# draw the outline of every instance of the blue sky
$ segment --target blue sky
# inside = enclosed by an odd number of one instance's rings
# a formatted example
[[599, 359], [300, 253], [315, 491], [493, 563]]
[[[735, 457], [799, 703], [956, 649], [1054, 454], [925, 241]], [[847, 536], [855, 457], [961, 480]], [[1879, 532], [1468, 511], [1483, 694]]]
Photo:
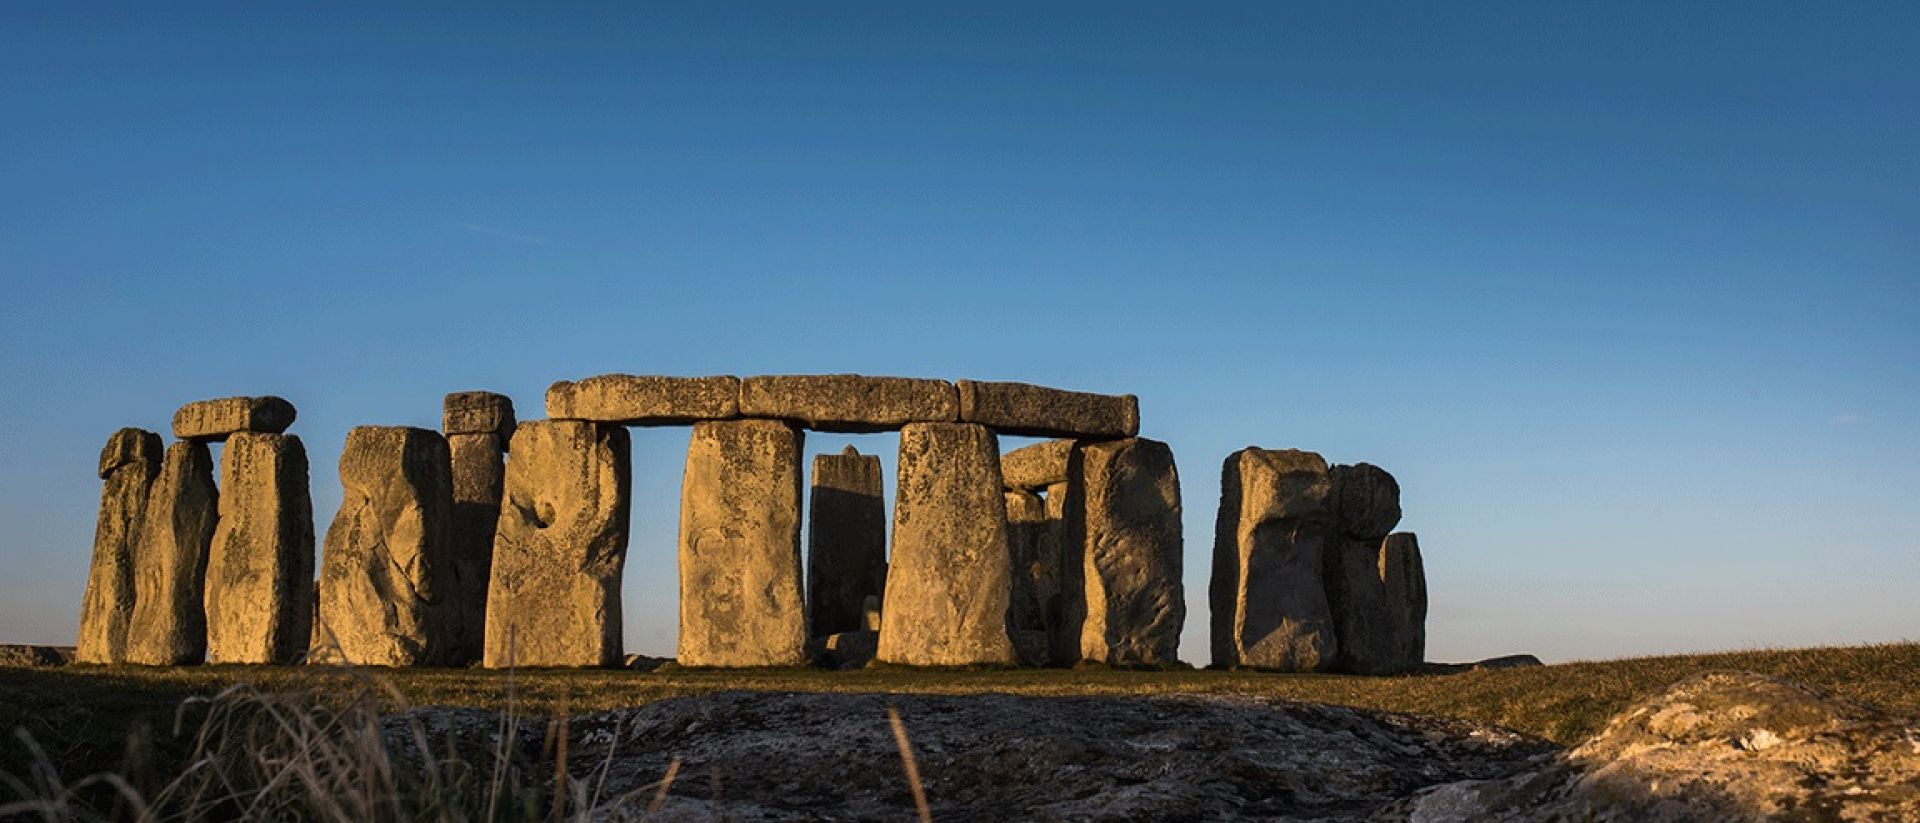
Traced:
[[[1244, 445], [1303, 448], [1392, 470], [1428, 559], [1434, 659], [1531, 652], [1550, 659], [1920, 638], [1920, 55], [1913, 4], [1609, 4], [1587, 9], [1531, 3], [1433, 7], [855, 5], [553, 8], [11, 5], [0, 12], [0, 452], [0, 642], [72, 642], [99, 491], [93, 463], [107, 435], [124, 424], [163, 430], [175, 406], [200, 397], [276, 392], [298, 404], [322, 530], [340, 499], [335, 464], [348, 427], [370, 423], [436, 426], [442, 393], [480, 387], [509, 393], [532, 419], [549, 382], [611, 371], [678, 374], [844, 372], [1021, 380], [1140, 396], [1146, 434], [1172, 443], [1184, 478], [1189, 660], [1204, 661], [1206, 568], [1222, 458]], [[684, 430], [636, 431], [635, 525], [626, 588], [629, 649], [668, 654], [674, 638], [674, 529]], [[813, 435], [810, 451], [855, 444], [891, 458], [893, 438]]]

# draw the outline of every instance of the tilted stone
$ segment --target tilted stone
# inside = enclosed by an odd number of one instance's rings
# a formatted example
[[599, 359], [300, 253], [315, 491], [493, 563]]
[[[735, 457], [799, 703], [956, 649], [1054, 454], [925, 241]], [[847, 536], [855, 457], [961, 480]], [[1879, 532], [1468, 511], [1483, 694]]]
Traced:
[[892, 557], [886, 584], [878, 658], [885, 662], [918, 665], [1010, 664], [1016, 662], [1008, 625], [1011, 572], [997, 437], [984, 426], [950, 423], [912, 423], [901, 429]]
[[1422, 558], [1416, 534], [1409, 532], [1399, 532], [1388, 535], [1382, 542], [1379, 566], [1385, 589], [1385, 601], [1388, 607], [1388, 628], [1399, 669], [1407, 669], [1423, 664], [1425, 657], [1425, 622], [1428, 610], [1428, 598]]
[[136, 544], [151, 487], [160, 470], [162, 443], [157, 433], [127, 427], [112, 434], [100, 457], [100, 475], [104, 480], [88, 579], [84, 594], [75, 657], [80, 663], [124, 663], [128, 630], [135, 606]]
[[363, 426], [350, 430], [339, 462], [343, 501], [326, 534], [319, 583], [319, 641], [312, 656], [319, 661], [382, 666], [444, 665], [453, 662], [460, 616], [452, 599], [451, 524], [452, 496], [448, 448], [440, 432], [411, 427]]
[[787, 419], [801, 422], [805, 427], [819, 431], [859, 433], [896, 430], [912, 422], [949, 422], [957, 419], [958, 403], [954, 385], [943, 380], [839, 374], [825, 375], [756, 376], [741, 380], [740, 411], [743, 416]]
[[571, 420], [520, 422], [513, 438], [496, 534], [487, 602], [484, 665], [490, 668], [616, 666], [623, 660], [620, 584], [628, 543], [631, 473], [629, 434], [621, 427]]
[[1003, 478], [1007, 488], [1037, 490], [1068, 480], [1069, 462], [1077, 442], [1067, 439], [1056, 439], [1024, 447], [1004, 454], [1001, 459]]
[[216, 527], [219, 496], [214, 479], [214, 464], [209, 447], [204, 442], [175, 442], [166, 449], [158, 479], [151, 486], [135, 550], [134, 607], [126, 644], [126, 662], [147, 665], [180, 665], [200, 663], [205, 657], [207, 631], [204, 600], [205, 573], [210, 546]]
[[571, 382], [557, 381], [547, 390], [546, 403], [548, 416], [555, 420], [570, 419], [629, 425], [683, 425], [700, 421], [732, 419], [739, 416], [740, 379], [731, 376], [685, 377], [608, 374]]
[[443, 401], [443, 431], [446, 435], [467, 434], [491, 434], [500, 437], [503, 442], [511, 437], [516, 425], [514, 410], [511, 398], [500, 394], [484, 391], [466, 391], [446, 394]]
[[747, 420], [696, 423], [691, 437], [682, 490], [679, 546], [680, 620], [677, 660], [682, 666], [790, 666], [805, 663], [807, 639], [800, 554], [802, 432], [782, 421]]
[[206, 578], [207, 660], [211, 663], [293, 664], [302, 660], [310, 647], [315, 547], [307, 456], [300, 438], [294, 435], [245, 432], [232, 435], [223, 450], [219, 518], [208, 560]]
[[1085, 612], [1080, 655], [1085, 660], [1118, 666], [1170, 666], [1178, 663], [1179, 639], [1185, 616], [1182, 582], [1182, 531], [1179, 481], [1172, 452], [1165, 442], [1131, 438], [1086, 445], [1079, 461], [1085, 500], [1083, 567]]
[[1136, 436], [1139, 429], [1138, 402], [1134, 395], [1106, 395], [1078, 392], [1013, 382], [986, 382], [962, 380], [957, 383], [961, 421], [986, 425], [1001, 433], [1026, 436], [1084, 438], [1115, 438]]
[[190, 403], [177, 410], [172, 421], [173, 434], [178, 439], [209, 441], [221, 441], [236, 433], [247, 432], [278, 434], [286, 431], [295, 420], [296, 410], [288, 400], [273, 396], [231, 397]]
[[[1038, 494], [1014, 487], [1004, 493], [1007, 516], [1008, 539], [1012, 570], [1010, 623], [1020, 664], [1030, 666], [1047, 665], [1051, 660], [1047, 635], [1049, 627], [1048, 612], [1052, 599], [1058, 596], [1060, 559], [1052, 523], [1047, 514], [1045, 501]], [[1039, 640], [1022, 642], [1029, 633], [1038, 634]]]
[[1325, 460], [1311, 452], [1249, 448], [1230, 455], [1223, 465], [1222, 498], [1217, 521], [1210, 594], [1213, 662], [1217, 665], [1292, 671], [1323, 671], [1333, 663], [1339, 650], [1323, 580], [1324, 556], [1332, 525], [1328, 505], [1332, 485]]
[[479, 660], [483, 653], [488, 589], [495, 533], [499, 520], [506, 468], [505, 453], [507, 439], [495, 434], [459, 434], [447, 436], [450, 458], [452, 490], [452, 531], [449, 550], [452, 588], [448, 608], [456, 613], [452, 663], [463, 664]]
[[1401, 659], [1381, 567], [1382, 541], [1400, 518], [1399, 489], [1391, 475], [1374, 465], [1362, 464], [1333, 466], [1328, 473], [1332, 485], [1328, 504], [1333, 526], [1328, 538], [1324, 563], [1325, 588], [1340, 648], [1333, 669], [1362, 674], [1386, 674], [1402, 670], [1407, 664]]
[[808, 545], [806, 566], [808, 629], [815, 637], [865, 629], [865, 602], [884, 593], [886, 569], [886, 521], [880, 459], [876, 456], [859, 454], [851, 445], [841, 455], [823, 454], [814, 457], [807, 519]]

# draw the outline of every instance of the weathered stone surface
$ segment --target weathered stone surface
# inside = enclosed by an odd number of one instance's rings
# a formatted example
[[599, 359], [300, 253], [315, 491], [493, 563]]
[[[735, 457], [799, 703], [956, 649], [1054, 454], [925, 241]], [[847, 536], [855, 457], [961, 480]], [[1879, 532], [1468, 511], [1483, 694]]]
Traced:
[[326, 535], [319, 585], [320, 642], [313, 651], [315, 660], [362, 665], [399, 666], [451, 664], [461, 615], [452, 600], [451, 513], [453, 505], [447, 444], [441, 433], [416, 427], [362, 426], [349, 431], [340, 461], [343, 501]]
[[892, 561], [888, 573], [878, 654], [881, 661], [914, 665], [1010, 664], [1016, 661], [1008, 628], [1011, 572], [997, 438], [991, 430], [977, 425], [947, 423], [915, 423], [904, 426], [900, 438]]
[[1398, 523], [1402, 515], [1399, 486], [1391, 474], [1372, 464], [1361, 463], [1352, 465], [1335, 465], [1328, 470], [1332, 488], [1328, 503], [1329, 513], [1338, 532], [1377, 545]]
[[1422, 661], [1404, 659], [1403, 640], [1396, 631], [1395, 606], [1388, 601], [1382, 557], [1382, 542], [1401, 517], [1398, 486], [1390, 474], [1374, 465], [1335, 465], [1328, 470], [1332, 486], [1328, 506], [1332, 521], [1323, 568], [1325, 587], [1340, 649], [1332, 667], [1338, 670], [1366, 674], [1385, 674], [1404, 670]]
[[1132, 395], [1106, 395], [1069, 391], [1015, 382], [986, 382], [962, 380], [957, 382], [960, 421], [988, 425], [1000, 433], [1039, 437], [1102, 438], [1132, 437], [1139, 433], [1138, 399]]
[[314, 561], [315, 546], [307, 457], [301, 440], [295, 435], [244, 432], [232, 434], [223, 451], [218, 521], [208, 558], [206, 576], [207, 662], [214, 663], [290, 664], [300, 662], [308, 651], [312, 633]]
[[1383, 541], [1380, 551], [1379, 568], [1384, 585], [1387, 612], [1386, 629], [1398, 667], [1403, 669], [1422, 665], [1425, 655], [1425, 624], [1428, 608], [1428, 600], [1423, 563], [1416, 534], [1409, 532], [1389, 534]]
[[[1085, 565], [1083, 556], [1085, 509], [1084, 495], [1077, 477], [1081, 471], [1077, 465], [1070, 465], [1069, 481], [1048, 485], [1044, 499], [1046, 518], [1044, 531], [1040, 535], [1040, 555], [1052, 568], [1042, 579], [1046, 583], [1037, 587], [1046, 616], [1049, 665], [1070, 666], [1080, 661], [1081, 635], [1085, 620]], [[1076, 463], [1082, 457], [1076, 449], [1068, 458]]]
[[128, 427], [112, 434], [100, 457], [100, 475], [104, 480], [89, 573], [82, 606], [76, 651], [78, 662], [110, 664], [124, 662], [128, 630], [135, 606], [136, 546], [150, 489], [160, 470], [162, 444], [158, 434]]
[[207, 632], [204, 599], [205, 578], [210, 545], [216, 528], [219, 496], [214, 480], [214, 462], [205, 442], [175, 442], [166, 449], [159, 476], [151, 486], [134, 555], [134, 606], [126, 643], [126, 662], [147, 665], [179, 665], [199, 663], [205, 658]]
[[879, 598], [884, 592], [886, 569], [886, 524], [880, 458], [859, 453], [851, 445], [841, 455], [818, 454], [813, 461], [808, 518], [808, 548], [806, 564], [807, 604], [810, 631], [815, 637], [865, 629], [865, 605], [868, 597]]
[[0, 644], [0, 668], [30, 667], [35, 668], [63, 666], [75, 661], [75, 647], [65, 647], [23, 644]]
[[1339, 650], [1323, 580], [1324, 557], [1331, 524], [1328, 502], [1332, 486], [1326, 462], [1317, 454], [1294, 450], [1272, 451], [1251, 447], [1230, 455], [1223, 466], [1221, 503], [1217, 521], [1210, 595], [1213, 663], [1218, 666], [1237, 666], [1288, 671], [1323, 671], [1333, 663]]
[[1182, 532], [1179, 481], [1172, 453], [1166, 443], [1140, 438], [1084, 445], [1078, 465], [1085, 497], [1082, 555], [1085, 611], [1079, 654], [1083, 660], [1118, 666], [1170, 666], [1178, 663], [1179, 639], [1185, 616], [1182, 582]]
[[559, 381], [550, 386], [546, 396], [547, 414], [554, 420], [570, 419], [629, 425], [683, 425], [700, 421], [729, 419], [739, 416], [740, 380], [731, 376], [691, 377], [609, 374], [576, 381]]
[[459, 434], [448, 436], [452, 489], [452, 532], [449, 551], [452, 589], [448, 608], [457, 612], [452, 663], [461, 664], [479, 660], [483, 654], [486, 619], [486, 607], [495, 533], [499, 521], [506, 469], [505, 456], [507, 440], [496, 434]]
[[958, 402], [954, 385], [942, 380], [838, 374], [812, 375], [760, 376], [744, 378], [740, 386], [740, 413], [745, 416], [789, 419], [818, 431], [859, 433], [896, 430], [909, 423], [954, 421], [958, 415]]
[[273, 396], [231, 397], [190, 403], [177, 410], [172, 422], [173, 433], [176, 438], [188, 440], [221, 441], [236, 433], [251, 432], [276, 434], [286, 431], [295, 420], [296, 410], [288, 400]]
[[[1007, 516], [1008, 539], [1012, 568], [1010, 623], [1020, 664], [1026, 666], [1043, 666], [1052, 661], [1047, 638], [1049, 623], [1048, 609], [1059, 588], [1060, 559], [1052, 522], [1048, 519], [1045, 500], [1033, 492], [1015, 488], [1004, 493]], [[1039, 643], [1020, 643], [1025, 633], [1039, 633]]]
[[1067, 439], [1056, 439], [1020, 448], [1002, 455], [1002, 472], [1006, 487], [1016, 489], [1037, 490], [1067, 481], [1070, 459], [1077, 442]]
[[446, 394], [443, 401], [443, 432], [447, 435], [470, 435], [489, 434], [498, 436], [503, 442], [510, 438], [516, 426], [516, 422], [512, 400], [508, 396], [486, 391], [466, 391]]
[[520, 422], [514, 435], [495, 540], [486, 615], [484, 665], [491, 668], [617, 666], [623, 659], [620, 585], [628, 541], [631, 474], [629, 434], [621, 427], [571, 420]]
[[680, 614], [677, 660], [681, 666], [790, 666], [805, 663], [807, 634], [800, 556], [802, 432], [782, 421], [749, 419], [696, 424], [691, 437], [682, 490], [679, 546]]

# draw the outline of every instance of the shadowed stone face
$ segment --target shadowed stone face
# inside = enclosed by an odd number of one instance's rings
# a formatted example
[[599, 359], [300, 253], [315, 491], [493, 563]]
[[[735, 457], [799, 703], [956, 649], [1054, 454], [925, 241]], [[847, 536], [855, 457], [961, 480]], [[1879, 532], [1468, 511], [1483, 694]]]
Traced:
[[1185, 614], [1182, 581], [1181, 505], [1177, 472], [1170, 448], [1160, 441], [1134, 438], [1083, 446], [1080, 467], [1085, 498], [1083, 571], [1086, 615], [1081, 634], [1081, 658], [1111, 665], [1171, 665], [1178, 662], [1178, 645]]
[[1106, 438], [1133, 437], [1139, 432], [1138, 400], [1132, 395], [1104, 395], [1069, 391], [1021, 383], [957, 381], [961, 421], [986, 425], [1004, 434], [1041, 437]]
[[1332, 485], [1326, 462], [1317, 454], [1293, 450], [1271, 451], [1251, 447], [1231, 455], [1223, 466], [1222, 499], [1216, 530], [1213, 578], [1210, 585], [1214, 664], [1291, 671], [1321, 671], [1331, 665], [1339, 649], [1323, 582], [1324, 556], [1331, 526], [1328, 503]]
[[1014, 487], [1004, 492], [1012, 573], [1010, 625], [1020, 664], [1030, 666], [1047, 665], [1051, 660], [1048, 635], [1048, 608], [1058, 596], [1060, 556], [1045, 501], [1038, 494]]
[[276, 434], [284, 432], [295, 421], [296, 411], [292, 404], [280, 397], [262, 396], [258, 397], [233, 397], [194, 402], [182, 407], [176, 413], [172, 422], [174, 437], [187, 440], [220, 441], [235, 433], [252, 432]]
[[1008, 630], [1011, 572], [997, 438], [989, 428], [970, 424], [928, 423], [906, 425], [900, 438], [892, 562], [888, 571], [878, 655], [882, 661], [914, 665], [1010, 664], [1016, 660]]
[[110, 664], [124, 662], [129, 623], [135, 607], [135, 550], [150, 489], [160, 470], [162, 444], [158, 434], [128, 427], [112, 434], [101, 455], [99, 474], [104, 481], [89, 574], [84, 598], [75, 655], [77, 662]]
[[495, 539], [488, 598], [484, 661], [486, 667], [617, 666], [623, 659], [619, 586], [628, 542], [631, 444], [625, 429], [579, 421], [552, 420], [520, 422], [513, 438]]
[[1379, 572], [1385, 591], [1387, 633], [1392, 639], [1392, 648], [1397, 662], [1401, 668], [1416, 666], [1425, 661], [1425, 621], [1428, 609], [1428, 602], [1423, 563], [1416, 535], [1410, 532], [1389, 534], [1382, 542], [1379, 559]]
[[895, 430], [908, 423], [954, 421], [958, 414], [958, 400], [953, 384], [940, 380], [843, 374], [837, 375], [754, 376], [742, 380], [740, 390], [740, 413], [747, 416], [795, 420], [816, 431], [859, 433]]
[[1332, 487], [1329, 500], [1333, 526], [1324, 563], [1325, 587], [1340, 646], [1335, 669], [1364, 674], [1394, 673], [1420, 661], [1403, 661], [1381, 570], [1382, 542], [1400, 518], [1399, 488], [1392, 476], [1378, 467], [1363, 463], [1333, 466], [1329, 471]]
[[339, 465], [344, 499], [326, 535], [319, 593], [320, 626], [314, 657], [327, 662], [390, 666], [438, 665], [451, 662], [460, 615], [451, 599], [451, 486], [447, 445], [438, 431], [403, 427], [363, 426], [350, 431]]
[[128, 629], [126, 662], [147, 665], [182, 665], [202, 662], [206, 648], [204, 582], [210, 544], [215, 531], [219, 497], [214, 480], [214, 466], [208, 445], [198, 442], [176, 442], [167, 448], [158, 477], [150, 490], [136, 548], [134, 611]]
[[487, 598], [495, 532], [499, 519], [504, 485], [506, 440], [497, 434], [456, 434], [446, 437], [450, 456], [452, 492], [452, 532], [448, 557], [451, 571], [450, 609], [458, 613], [453, 644], [453, 663], [462, 664], [480, 659], [483, 653]]
[[443, 432], [449, 436], [458, 434], [495, 435], [503, 441], [511, 437], [516, 425], [512, 401], [507, 396], [485, 391], [470, 391], [446, 394], [443, 401]]
[[681, 498], [679, 562], [681, 596], [678, 662], [686, 666], [790, 666], [805, 663], [807, 638], [800, 565], [801, 432], [782, 421], [750, 419], [696, 424], [691, 438]]
[[816, 455], [813, 464], [808, 520], [808, 545], [806, 579], [810, 634], [818, 637], [865, 629], [865, 600], [883, 595], [886, 571], [886, 527], [880, 459], [876, 456], [861, 455], [850, 445], [844, 453]]
[[223, 453], [219, 519], [208, 560], [206, 581], [207, 659], [209, 663], [256, 663], [289, 664], [301, 661], [310, 645], [313, 610], [314, 538], [307, 457], [299, 437], [291, 435], [244, 432], [230, 436]]
[[546, 395], [547, 414], [554, 420], [572, 419], [631, 425], [680, 425], [707, 420], [731, 419], [739, 415], [740, 380], [732, 375], [699, 378], [610, 374], [588, 378], [577, 382], [563, 381], [553, 383]]

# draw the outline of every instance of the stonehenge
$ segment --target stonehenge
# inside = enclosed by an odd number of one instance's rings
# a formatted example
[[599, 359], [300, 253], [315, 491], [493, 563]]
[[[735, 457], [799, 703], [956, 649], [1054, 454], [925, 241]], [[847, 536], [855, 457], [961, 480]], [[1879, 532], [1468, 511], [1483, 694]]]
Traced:
[[[609, 374], [550, 385], [543, 420], [517, 420], [510, 397], [486, 391], [456, 391], [441, 398], [441, 429], [361, 425], [348, 433], [338, 466], [343, 499], [326, 530], [317, 571], [308, 464], [291, 403], [278, 397], [227, 397], [184, 404], [172, 417], [173, 444], [138, 428], [115, 431], [100, 455], [101, 500], [76, 657], [91, 664], [314, 663], [390, 666], [619, 667], [624, 657], [621, 592], [632, 514], [632, 451], [627, 426], [690, 427], [679, 503], [677, 664], [693, 668], [803, 665], [1176, 667], [1185, 620], [1183, 502], [1172, 448], [1141, 436], [1138, 399], [1018, 383], [833, 374], [693, 377]], [[1224, 460], [1208, 591], [1210, 660], [1215, 667], [1297, 672], [1399, 673], [1423, 663], [1428, 596], [1418, 538], [1401, 530], [1400, 485], [1373, 464], [1332, 465], [1314, 452], [1247, 447]], [[899, 433], [890, 534], [881, 458], [852, 448], [806, 458], [806, 433]], [[1001, 454], [1001, 436], [1048, 438]]]

